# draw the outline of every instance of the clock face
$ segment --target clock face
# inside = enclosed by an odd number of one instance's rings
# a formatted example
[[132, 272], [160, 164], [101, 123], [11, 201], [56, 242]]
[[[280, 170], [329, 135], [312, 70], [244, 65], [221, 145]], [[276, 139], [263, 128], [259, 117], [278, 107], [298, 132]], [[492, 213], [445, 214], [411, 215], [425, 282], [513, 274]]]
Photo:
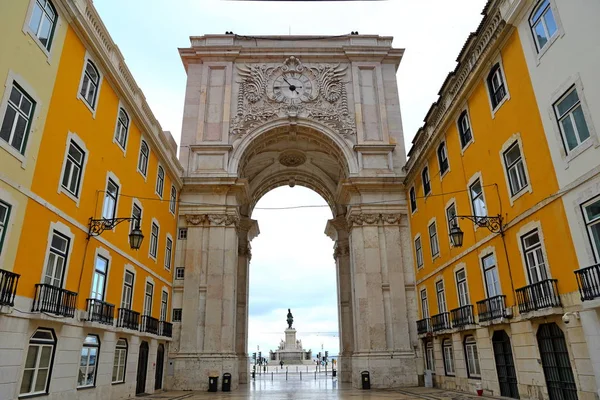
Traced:
[[304, 74], [297, 72], [288, 72], [280, 75], [275, 79], [272, 86], [274, 99], [279, 102], [286, 102], [294, 104], [311, 100], [311, 96], [313, 91], [313, 85], [311, 79]]

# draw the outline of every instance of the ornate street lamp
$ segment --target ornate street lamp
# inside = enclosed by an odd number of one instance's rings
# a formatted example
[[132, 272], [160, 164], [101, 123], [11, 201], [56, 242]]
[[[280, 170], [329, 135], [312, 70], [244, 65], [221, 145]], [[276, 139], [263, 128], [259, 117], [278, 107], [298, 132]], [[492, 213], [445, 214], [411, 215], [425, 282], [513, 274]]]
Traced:
[[490, 232], [504, 234], [504, 228], [502, 222], [503, 221], [500, 214], [496, 216], [477, 216], [455, 215], [451, 222], [452, 227], [451, 227], [449, 235], [453, 247], [462, 247], [463, 243], [464, 233], [456, 223], [456, 218], [464, 219], [468, 219], [478, 226], [487, 228]]
[[135, 226], [129, 235], [129, 242], [131, 249], [138, 250], [140, 247], [144, 237], [140, 228], [140, 219], [136, 217], [126, 217], [122, 218], [104, 219], [105, 218], [97, 219], [90, 218], [89, 223], [88, 239], [93, 236], [99, 236], [106, 230], [112, 230], [117, 225], [125, 221], [135, 221]]

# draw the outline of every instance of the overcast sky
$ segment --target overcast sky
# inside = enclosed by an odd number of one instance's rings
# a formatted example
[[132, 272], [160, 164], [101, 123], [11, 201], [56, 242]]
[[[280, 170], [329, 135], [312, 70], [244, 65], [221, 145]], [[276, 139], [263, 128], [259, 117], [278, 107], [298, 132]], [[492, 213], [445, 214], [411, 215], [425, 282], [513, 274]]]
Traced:
[[[186, 77], [177, 48], [189, 46], [189, 37], [228, 31], [245, 35], [285, 35], [289, 34], [336, 35], [357, 31], [362, 34], [390, 35], [394, 37], [393, 46], [407, 49], [397, 74], [405, 139], [407, 150], [429, 107], [436, 100], [439, 89], [446, 76], [455, 66], [455, 60], [470, 32], [476, 30], [486, 0], [405, 0], [332, 2], [257, 2], [210, 0], [94, 0], [95, 5], [163, 129], [171, 131], [178, 143], [180, 137]], [[261, 235], [252, 242], [253, 252], [250, 281], [250, 326], [249, 351], [254, 352], [259, 344], [263, 352], [276, 347], [284, 335], [286, 308], [292, 308], [299, 337], [307, 349], [319, 350], [322, 342], [331, 353], [337, 353], [337, 337], [330, 333], [337, 331], [337, 312], [332, 241], [323, 234], [326, 221], [331, 215], [327, 207], [287, 211], [255, 210], [253, 217], [259, 221]], [[271, 191], [259, 202], [258, 207], [290, 205], [326, 204], [317, 194], [301, 187], [287, 188]]]

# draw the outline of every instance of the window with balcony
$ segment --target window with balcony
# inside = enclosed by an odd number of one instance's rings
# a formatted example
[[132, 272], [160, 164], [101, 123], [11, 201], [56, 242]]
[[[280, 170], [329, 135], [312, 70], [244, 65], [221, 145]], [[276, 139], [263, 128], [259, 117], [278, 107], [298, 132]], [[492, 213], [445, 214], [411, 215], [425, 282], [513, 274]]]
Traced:
[[121, 383], [125, 381], [125, 370], [127, 361], [127, 357], [128, 347], [127, 340], [123, 338], [119, 338], [116, 344], [115, 352], [114, 357], [112, 375], [112, 383]]
[[590, 138], [590, 134], [578, 92], [574, 85], [554, 104], [554, 108], [565, 150], [567, 154], [571, 152], [585, 142]]
[[493, 111], [494, 110], [497, 109], [505, 98], [507, 97], [507, 94], [505, 82], [500, 63], [496, 63], [492, 68], [488, 76], [487, 81], [488, 89]]
[[100, 81], [100, 74], [97, 68], [91, 60], [87, 60], [85, 68], [82, 77], [81, 88], [79, 94], [91, 109], [91, 110], [95, 110], [96, 107], [97, 97]]
[[153, 284], [149, 282], [146, 282], [144, 301], [143, 315], [147, 316], [151, 316], [152, 311], [153, 293]]
[[416, 192], [414, 188], [415, 187], [411, 187], [409, 194], [410, 199], [411, 211], [412, 212], [414, 213], [417, 209], [417, 205]]
[[481, 378], [481, 371], [478, 356], [477, 344], [473, 336], [466, 336], [464, 340], [465, 354], [466, 361], [467, 365], [467, 372], [469, 378]]
[[145, 140], [142, 140], [141, 142], [137, 168], [140, 173], [145, 177], [147, 176], [148, 164], [150, 151], [148, 146]]
[[63, 172], [61, 183], [62, 187], [75, 197], [79, 198], [80, 186], [83, 172], [83, 168], [86, 154], [85, 151], [72, 140], [70, 140]]
[[600, 198], [597, 198], [583, 205], [583, 210], [584, 218], [589, 238], [593, 248], [595, 258], [597, 262], [600, 261]]
[[0, 255], [1, 255], [4, 247], [4, 243], [6, 234], [6, 227], [8, 226], [12, 207], [6, 202], [0, 200]]
[[107, 219], [114, 219], [116, 214], [117, 200], [119, 192], [119, 187], [113, 180], [109, 178], [108, 180], [104, 198], [102, 212], [102, 218]]
[[157, 172], [156, 188], [155, 189], [157, 194], [162, 198], [164, 189], [165, 172], [161, 165], [160, 167], [159, 165]]
[[55, 287], [62, 288], [63, 284], [65, 268], [70, 244], [70, 239], [57, 231], [53, 231], [50, 245], [50, 249], [47, 258], [45, 274], [44, 279], [44, 283]]
[[443, 313], [447, 312], [447, 308], [445, 295], [445, 291], [444, 284], [443, 280], [439, 280], [441, 281], [436, 282], [436, 290], [438, 307], [438, 311], [439, 313]]
[[473, 137], [472, 132], [471, 125], [467, 111], [465, 109], [461, 114], [458, 120], [458, 126], [461, 148], [463, 149], [472, 141]]
[[428, 302], [426, 289], [422, 289], [420, 293], [421, 301], [421, 307], [422, 315], [423, 319], [429, 318], [429, 315]]
[[129, 117], [125, 110], [123, 108], [119, 108], [118, 116], [115, 131], [115, 140], [124, 151], [125, 151], [127, 142], [129, 127], [130, 122]]
[[523, 159], [519, 145], [520, 144], [516, 141], [510, 148], [503, 153], [504, 163], [510, 187], [511, 197], [516, 195], [528, 186], [528, 182]]
[[530, 17], [529, 22], [538, 53], [542, 50], [558, 32], [558, 29], [551, 5], [549, 0], [544, 0], [539, 2], [533, 10]]
[[548, 275], [540, 238], [538, 230], [537, 229], [521, 237], [522, 245], [527, 267], [529, 282], [532, 284], [548, 279]]
[[451, 339], [444, 339], [442, 345], [445, 373], [448, 376], [455, 376], [455, 369], [454, 362], [453, 347]]
[[438, 256], [439, 254], [439, 245], [438, 241], [436, 223], [434, 222], [428, 226], [429, 235], [431, 252], [432, 259]]
[[157, 224], [153, 222], [152, 224], [151, 231], [150, 244], [149, 249], [149, 253], [152, 258], [156, 259], [157, 255], [158, 246], [159, 228]]
[[134, 281], [135, 277], [133, 273], [129, 271], [125, 271], [123, 283], [123, 290], [122, 297], [121, 308], [129, 310], [133, 309], [132, 308], [132, 301]]
[[19, 153], [24, 156], [33, 119], [36, 103], [19, 85], [13, 83], [8, 100], [0, 131], [0, 138]]
[[466, 274], [465, 269], [463, 268], [455, 272], [456, 281], [458, 293], [459, 306], [461, 307], [466, 306], [470, 304]]
[[415, 250], [416, 256], [417, 268], [421, 268], [423, 265], [423, 254], [422, 249], [421, 238], [419, 237], [415, 239]]
[[165, 258], [164, 263], [165, 261], [165, 269], [169, 270], [171, 269], [172, 251], [173, 243], [171, 238], [167, 237], [166, 241]]
[[46, 50], [50, 50], [57, 22], [57, 13], [55, 8], [50, 0], [36, 0], [34, 4], [30, 20], [28, 25], [31, 32], [39, 41], [43, 45]]
[[167, 321], [168, 309], [168, 294], [166, 291], [162, 291], [161, 301], [160, 316], [160, 321]]
[[429, 174], [428, 167], [425, 167], [422, 172], [422, 180], [423, 186], [424, 196], [427, 196], [431, 191], [431, 186]]
[[449, 164], [445, 142], [442, 142], [438, 147], [437, 151], [437, 155], [440, 171], [440, 175], [444, 175], [448, 170], [449, 168]]
[[474, 183], [470, 185], [469, 190], [474, 215], [478, 217], [483, 217], [487, 215], [487, 210], [482, 187], [481, 182], [478, 178]]
[[490, 254], [482, 259], [482, 263], [483, 267], [487, 298], [495, 297], [501, 295], [501, 289], [498, 275], [498, 271], [494, 254]]
[[56, 339], [53, 330], [41, 328], [36, 330], [29, 342], [20, 389], [20, 396], [31, 395], [36, 395], [48, 393], [49, 380], [52, 370], [52, 366], [56, 344]]
[[98, 336], [94, 335], [87, 335], [84, 341], [80, 357], [80, 364], [78, 376], [78, 388], [91, 387], [95, 386], [97, 368], [100, 344]]
[[96, 256], [95, 266], [92, 284], [91, 298], [97, 300], [104, 301], [105, 295], [105, 290], [106, 282], [108, 267], [108, 259], [101, 256]]

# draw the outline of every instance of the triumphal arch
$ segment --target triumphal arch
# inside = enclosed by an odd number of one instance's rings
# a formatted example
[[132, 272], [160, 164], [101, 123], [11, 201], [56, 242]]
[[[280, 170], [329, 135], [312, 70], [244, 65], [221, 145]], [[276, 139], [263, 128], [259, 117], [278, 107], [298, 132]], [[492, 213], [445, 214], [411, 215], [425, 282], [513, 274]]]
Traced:
[[252, 240], [259, 232], [257, 221], [251, 219], [253, 208], [263, 194], [281, 185], [300, 185], [313, 189], [327, 201], [333, 214], [324, 231], [336, 242], [332, 253], [336, 261], [340, 340], [339, 379], [360, 386], [360, 371], [370, 371], [372, 387], [393, 387], [417, 384], [414, 278], [405, 193], [402, 182], [405, 154], [396, 75], [404, 50], [392, 48], [392, 38], [373, 35], [350, 35], [330, 37], [292, 36], [248, 37], [229, 34], [191, 37], [191, 47], [179, 49], [188, 76], [181, 141], [180, 158], [186, 172], [181, 197], [179, 228], [187, 228], [187, 239], [179, 242], [185, 277], [181, 299], [183, 311], [181, 330], [177, 330], [170, 350], [171, 386], [177, 389], [207, 389], [209, 375], [232, 374], [232, 389], [248, 381], [248, 281]]

